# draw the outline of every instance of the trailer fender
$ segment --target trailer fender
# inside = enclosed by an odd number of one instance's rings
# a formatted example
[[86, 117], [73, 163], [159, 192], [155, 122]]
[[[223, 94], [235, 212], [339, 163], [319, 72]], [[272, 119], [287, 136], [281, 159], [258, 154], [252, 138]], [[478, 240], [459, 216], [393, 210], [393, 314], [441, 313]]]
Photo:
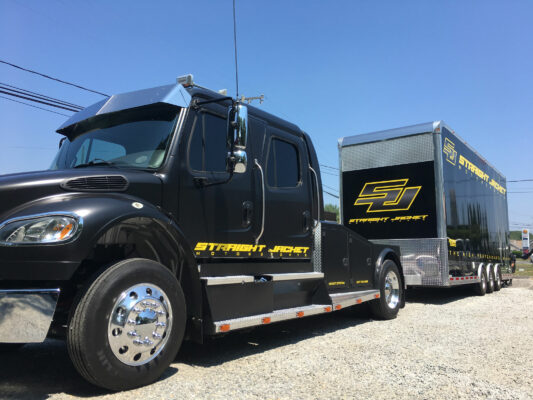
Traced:
[[375, 265], [374, 282], [378, 282], [382, 271], [382, 264], [386, 259], [390, 259], [394, 261], [397, 265], [400, 272], [403, 287], [406, 289], [405, 281], [403, 273], [403, 268], [400, 260], [397, 254], [393, 249], [389, 248], [383, 248], [376, 259]]
[[480, 280], [481, 278], [483, 269], [485, 268], [485, 271], [487, 274], [486, 267], [483, 263], [480, 263], [478, 267], [477, 275]]
[[491, 279], [490, 278], [490, 274], [492, 267], [493, 267], [491, 263], [490, 263], [486, 265], [486, 272], [487, 280]]

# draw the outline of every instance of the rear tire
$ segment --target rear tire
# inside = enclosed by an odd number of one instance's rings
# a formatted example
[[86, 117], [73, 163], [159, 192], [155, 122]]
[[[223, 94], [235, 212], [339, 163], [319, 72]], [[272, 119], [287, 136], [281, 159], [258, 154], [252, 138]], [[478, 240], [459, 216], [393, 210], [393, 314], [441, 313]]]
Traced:
[[500, 291], [503, 285], [502, 282], [501, 272], [499, 267], [497, 268], [495, 268], [495, 276], [494, 287], [494, 291]]
[[391, 260], [385, 260], [382, 266], [379, 283], [380, 293], [380, 298], [369, 302], [369, 306], [371, 314], [375, 319], [384, 320], [388, 320], [396, 318], [403, 301], [404, 291], [403, 291], [401, 275], [395, 262]]
[[475, 285], [475, 291], [479, 296], [483, 296], [486, 294], [487, 290], [487, 280], [486, 273], [484, 268], [481, 268], [480, 282], [479, 283]]
[[126, 390], [152, 383], [158, 378], [174, 359], [183, 339], [186, 319], [185, 299], [181, 288], [175, 276], [166, 268], [157, 262], [145, 259], [130, 259], [119, 262], [102, 272], [90, 285], [80, 298], [70, 318], [67, 336], [67, 344], [70, 357], [77, 371], [88, 381], [98, 386], [115, 391]]
[[495, 280], [494, 274], [494, 270], [491, 266], [491, 268], [489, 268], [489, 272], [487, 286], [486, 293], [490, 293], [489, 294], [494, 292]]

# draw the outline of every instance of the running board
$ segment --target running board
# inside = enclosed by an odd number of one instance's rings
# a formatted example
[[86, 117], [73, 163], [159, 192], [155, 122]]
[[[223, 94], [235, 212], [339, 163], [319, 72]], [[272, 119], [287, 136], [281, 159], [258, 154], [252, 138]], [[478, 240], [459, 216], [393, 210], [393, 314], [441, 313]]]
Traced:
[[380, 297], [379, 290], [369, 290], [365, 291], [344, 293], [329, 295], [332, 301], [332, 305], [326, 304], [317, 304], [279, 310], [268, 313], [219, 321], [214, 321], [213, 326], [216, 333], [222, 333], [230, 331], [262, 325], [309, 316], [327, 313], [357, 304], [376, 299]]
[[380, 298], [380, 290], [367, 290], [365, 291], [361, 291], [344, 293], [330, 294], [332, 301], [333, 306], [335, 310], [339, 310], [343, 308], [362, 303], [368, 301]]
[[[207, 286], [224, 285], [250, 283], [255, 281], [255, 275], [232, 275], [229, 276], [202, 277], [201, 280], [205, 282]], [[303, 272], [299, 273], [286, 273], [272, 274], [266, 273], [257, 275], [258, 278], [265, 277], [274, 282], [279, 281], [299, 280], [320, 279], [324, 279], [324, 274], [317, 272]]]

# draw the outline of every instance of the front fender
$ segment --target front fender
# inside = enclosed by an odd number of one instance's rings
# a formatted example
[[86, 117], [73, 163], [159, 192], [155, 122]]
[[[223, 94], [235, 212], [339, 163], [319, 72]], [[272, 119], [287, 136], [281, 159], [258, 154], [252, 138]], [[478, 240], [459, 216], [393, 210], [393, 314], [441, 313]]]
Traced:
[[[133, 218], [145, 218], [161, 220], [163, 225], [171, 225], [171, 221], [154, 206], [132, 196], [121, 194], [92, 194], [70, 193], [43, 198], [18, 207], [7, 219], [19, 218], [31, 215], [62, 214], [74, 214], [83, 219], [83, 226], [80, 233], [74, 241], [66, 243], [54, 244], [7, 246], [0, 246], [0, 279], [23, 280], [69, 280], [82, 261], [87, 258], [99, 238], [114, 225], [121, 221]], [[182, 234], [182, 241], [186, 242]]]

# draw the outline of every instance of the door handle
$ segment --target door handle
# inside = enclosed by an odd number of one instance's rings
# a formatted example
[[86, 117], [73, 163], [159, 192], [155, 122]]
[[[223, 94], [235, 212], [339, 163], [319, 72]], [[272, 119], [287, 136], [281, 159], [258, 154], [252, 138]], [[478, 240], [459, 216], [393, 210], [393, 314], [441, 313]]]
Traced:
[[245, 228], [250, 226], [252, 222], [253, 212], [253, 203], [250, 201], [244, 201], [242, 205], [242, 227]]
[[309, 231], [311, 228], [312, 225], [311, 218], [312, 220], [310, 211], [307, 211], [307, 210], [303, 212], [303, 229], [304, 233]]

